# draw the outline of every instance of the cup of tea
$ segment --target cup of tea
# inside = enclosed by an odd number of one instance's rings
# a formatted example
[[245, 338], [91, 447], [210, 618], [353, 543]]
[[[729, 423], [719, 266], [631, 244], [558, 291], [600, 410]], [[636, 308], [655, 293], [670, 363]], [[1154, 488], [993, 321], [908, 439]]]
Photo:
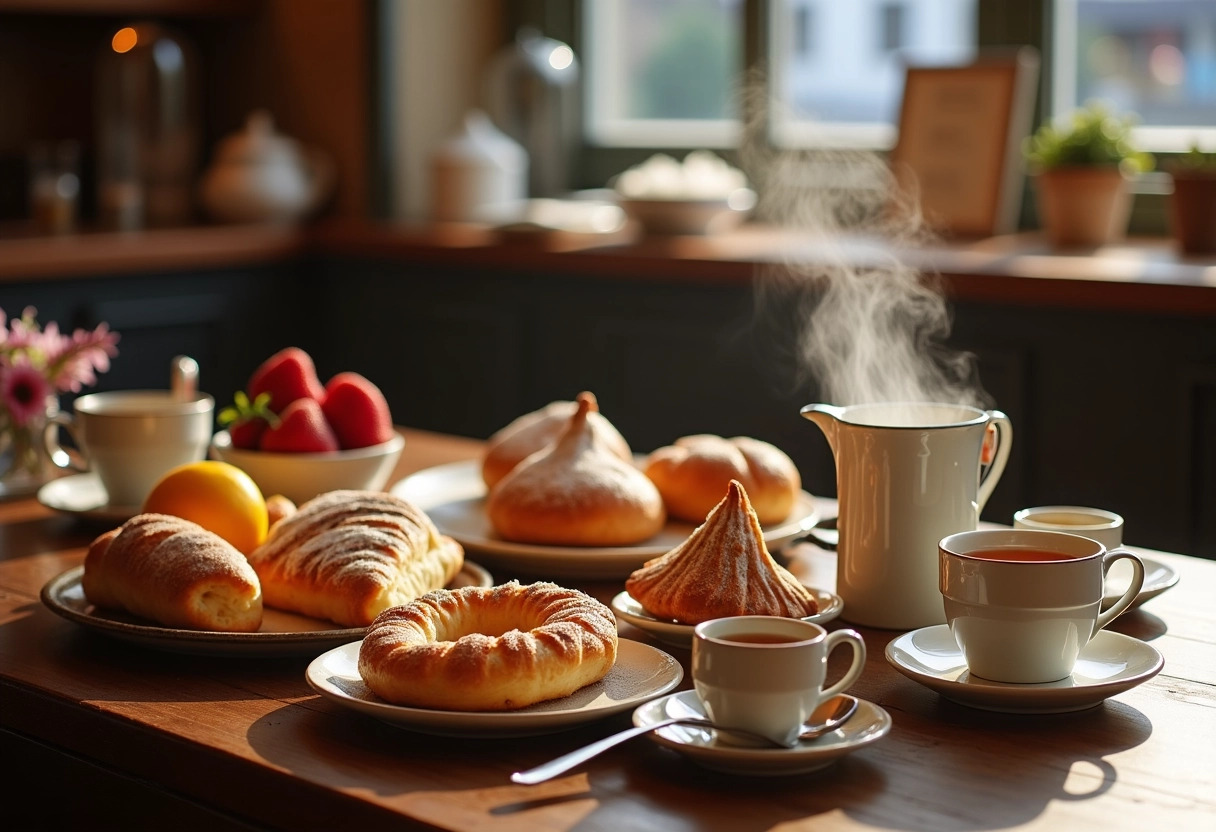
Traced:
[[[138, 508], [163, 474], [176, 466], [205, 458], [213, 429], [214, 399], [209, 395], [195, 392], [185, 396], [157, 390], [129, 390], [88, 394], [75, 400], [72, 413], [59, 413], [49, 421], [45, 436], [46, 448], [53, 462], [63, 469], [95, 472], [106, 492], [109, 505]], [[60, 442], [60, 428], [67, 432], [76, 448], [64, 447]]]
[[[1044, 683], [1066, 678], [1072, 673], [1080, 651], [1102, 629], [1128, 608], [1142, 588], [1145, 568], [1137, 555], [1126, 549], [1107, 550], [1099, 541], [1074, 534], [1034, 529], [987, 529], [951, 534], [939, 543], [939, 581], [947, 622], [959, 646], [971, 674], [994, 681], [1014, 683]], [[1116, 561], [1127, 560], [1133, 569], [1128, 587], [1110, 608], [1100, 612], [1107, 572]]]
[[1079, 506], [1041, 506], [1021, 509], [1014, 514], [1014, 527], [1079, 534], [1097, 540], [1109, 550], [1122, 546], [1124, 521], [1120, 515], [1103, 509]]
[[[844, 691], [856, 681], [865, 665], [866, 649], [860, 633], [850, 629], [829, 632], [813, 622], [774, 616], [736, 616], [705, 621], [695, 626], [692, 650], [692, 674], [695, 690], [710, 720], [717, 726], [742, 729], [765, 736], [783, 744], [794, 741], [818, 705]], [[831, 686], [824, 688], [829, 655], [836, 646], [847, 643], [852, 649], [852, 663], [843, 676]]]

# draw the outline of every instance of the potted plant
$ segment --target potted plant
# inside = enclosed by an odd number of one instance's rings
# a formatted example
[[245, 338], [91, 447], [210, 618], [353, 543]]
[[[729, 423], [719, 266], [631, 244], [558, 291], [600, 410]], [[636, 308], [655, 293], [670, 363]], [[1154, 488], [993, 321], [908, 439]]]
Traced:
[[1169, 216], [1172, 232], [1183, 254], [1202, 254], [1216, 252], [1216, 152], [1203, 152], [1195, 145], [1190, 150], [1171, 161], [1167, 169], [1173, 181], [1173, 190], [1169, 203]]
[[1152, 157], [1135, 149], [1131, 141], [1132, 117], [1113, 114], [1096, 101], [1075, 112], [1065, 124], [1043, 124], [1026, 142], [1024, 152], [1034, 176], [1040, 221], [1049, 240], [1055, 247], [1098, 246], [1121, 239], [1125, 233], [1131, 205], [1131, 195], [1127, 177], [1152, 168]]

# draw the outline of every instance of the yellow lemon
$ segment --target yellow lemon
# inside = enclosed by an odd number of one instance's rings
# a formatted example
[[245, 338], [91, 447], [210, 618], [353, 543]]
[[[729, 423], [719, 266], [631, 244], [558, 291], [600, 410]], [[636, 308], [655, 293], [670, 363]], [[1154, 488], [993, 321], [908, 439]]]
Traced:
[[264, 498], [255, 482], [240, 468], [225, 462], [208, 460], [184, 464], [167, 472], [152, 489], [143, 505], [143, 512], [168, 514], [192, 521], [222, 537], [244, 554], [248, 554], [265, 539], [268, 528], [268, 513]]

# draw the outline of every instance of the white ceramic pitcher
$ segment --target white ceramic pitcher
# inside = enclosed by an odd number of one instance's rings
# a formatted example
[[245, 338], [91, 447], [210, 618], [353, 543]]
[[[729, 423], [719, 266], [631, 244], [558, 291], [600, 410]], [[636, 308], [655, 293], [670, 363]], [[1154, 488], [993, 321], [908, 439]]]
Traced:
[[[822, 429], [836, 459], [839, 539], [836, 590], [844, 602], [842, 617], [857, 624], [892, 629], [913, 629], [946, 622], [938, 583], [937, 543], [946, 535], [977, 528], [979, 516], [1006, 466], [1012, 442], [1012, 424], [1004, 413], [960, 405], [933, 403], [881, 403], [841, 407], [825, 404], [808, 404], [800, 413]], [[991, 463], [980, 464], [989, 424], [995, 427]]]

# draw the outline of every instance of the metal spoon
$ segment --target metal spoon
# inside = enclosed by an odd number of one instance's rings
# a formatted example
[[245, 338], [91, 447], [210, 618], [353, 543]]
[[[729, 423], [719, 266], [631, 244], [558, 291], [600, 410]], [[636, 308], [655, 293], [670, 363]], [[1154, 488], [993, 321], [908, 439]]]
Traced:
[[695, 725], [738, 734], [765, 741], [776, 747], [793, 748], [804, 740], [813, 739], [836, 729], [854, 714], [858, 706], [858, 700], [850, 695], [842, 694], [833, 698], [831, 704], [832, 710], [823, 722], [806, 726], [794, 741], [787, 744], [781, 744], [767, 737], [742, 729], [716, 727], [708, 719], [693, 716], [668, 718], [645, 726], [636, 726], [609, 736], [531, 769], [513, 773], [510, 779], [516, 783], [529, 785], [539, 783], [561, 774], [619, 744], [633, 738], [669, 725], [680, 724]]

